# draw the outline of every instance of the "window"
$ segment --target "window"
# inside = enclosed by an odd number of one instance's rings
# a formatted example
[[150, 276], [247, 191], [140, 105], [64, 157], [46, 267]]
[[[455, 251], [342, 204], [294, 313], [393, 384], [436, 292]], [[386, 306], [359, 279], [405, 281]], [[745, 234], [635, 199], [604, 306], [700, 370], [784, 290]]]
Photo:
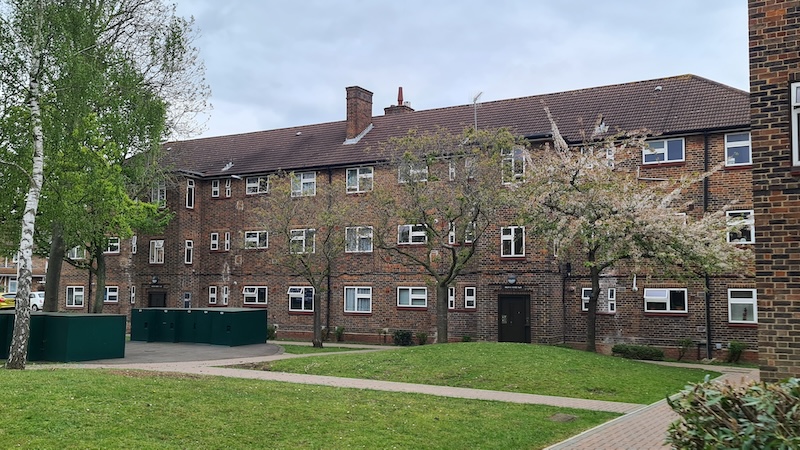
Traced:
[[[260, 194], [269, 192], [269, 177], [265, 176], [259, 177], [246, 177], [246, 194], [249, 195]], [[230, 180], [227, 180], [226, 189], [226, 197], [229, 197], [229, 188]]]
[[291, 181], [291, 197], [310, 196], [315, 196], [316, 190], [316, 172], [303, 172], [299, 173], [293, 174]]
[[208, 303], [211, 304], [216, 304], [217, 302], [217, 294], [218, 290], [217, 286], [209, 286], [208, 289]]
[[359, 227], [346, 227], [346, 252], [350, 253], [361, 252], [372, 252], [373, 248], [373, 228], [368, 226], [363, 226]]
[[77, 246], [70, 249], [67, 254], [67, 257], [72, 260], [82, 260], [86, 259], [86, 251], [81, 246]]
[[363, 167], [361, 168], [351, 168], [346, 170], [346, 193], [359, 193], [372, 191], [373, 187], [373, 167]]
[[84, 304], [84, 287], [80, 286], [68, 286], [66, 293], [66, 307], [82, 307]]
[[521, 180], [525, 173], [525, 156], [522, 148], [517, 147], [512, 149], [506, 149], [501, 151], [502, 161], [501, 160], [502, 170], [502, 181], [505, 185]]
[[103, 253], [110, 254], [120, 254], [120, 249], [121, 241], [119, 237], [110, 237], [107, 243], [107, 247]]
[[643, 164], [656, 164], [666, 162], [675, 162], [684, 161], [684, 138], [653, 141], [647, 142], [647, 147], [643, 148]]
[[398, 180], [400, 183], [417, 182], [423, 182], [427, 181], [428, 173], [427, 161], [413, 161], [409, 162], [401, 163], [398, 169]]
[[449, 181], [454, 181], [456, 177], [456, 161], [451, 159], [449, 162], [448, 174], [449, 176]]
[[15, 293], [17, 292], [18, 284], [18, 279], [15, 277], [9, 277], [8, 286], [8, 292], [11, 293]]
[[607, 292], [607, 298], [608, 312], [613, 313], [617, 312], [616, 311], [616, 288], [609, 288]]
[[225, 182], [225, 196], [226, 198], [230, 198], [232, 193], [231, 183], [231, 179], [226, 179]]
[[297, 287], [295, 286], [288, 289], [289, 307], [289, 311], [306, 312], [313, 312], [314, 308], [314, 289], [311, 287]]
[[264, 230], [258, 231], [245, 231], [245, 243], [244, 245], [245, 249], [263, 249], [268, 248], [268, 233]]
[[130, 304], [135, 304], [136, 294], [136, 287], [134, 286], [130, 286], [130, 291], [129, 289], [130, 295]]
[[734, 323], [757, 324], [757, 295], [755, 289], [728, 289], [729, 323]]
[[119, 288], [116, 286], [106, 286], [105, 289], [104, 299], [104, 303], [118, 303], [119, 297]]
[[150, 251], [149, 260], [150, 264], [164, 264], [164, 240], [150, 240]]
[[423, 244], [427, 242], [426, 226], [422, 224], [418, 224], [414, 225], [398, 225], [398, 244]]
[[791, 139], [793, 165], [800, 165], [800, 82], [795, 82], [790, 84], [791, 109], [791, 132], [793, 137]]
[[219, 250], [219, 233], [213, 232], [210, 235], [210, 250], [214, 251], [215, 250]]
[[218, 198], [220, 195], [220, 180], [212, 180], [211, 183], [211, 196], [214, 198]]
[[151, 193], [151, 202], [157, 204], [162, 207], [166, 205], [166, 185], [165, 181], [160, 181], [152, 188]]
[[344, 311], [354, 313], [371, 313], [372, 287], [345, 287], [345, 294]]
[[222, 291], [222, 304], [224, 305], [228, 305], [229, 299], [229, 295], [230, 291], [229, 286], [223, 286]]
[[524, 227], [517, 226], [501, 227], [501, 257], [523, 257], [525, 253], [524, 243], [525, 239], [524, 234]]
[[315, 229], [298, 229], [296, 230], [290, 230], [291, 237], [290, 246], [290, 252], [296, 254], [311, 253], [315, 252]]
[[465, 308], [472, 309], [476, 308], [476, 287], [465, 287], [465, 291], [464, 304]]
[[687, 289], [677, 289], [659, 288], [657, 289], [644, 289], [645, 312], [652, 312], [687, 313]]
[[752, 164], [751, 153], [751, 140], [749, 132], [744, 132], [740, 133], [725, 134], [725, 146], [726, 166], [748, 165]]
[[133, 235], [131, 239], [131, 252], [132, 254], [136, 254], [138, 249], [137, 242], [138, 241], [137, 236]]
[[186, 240], [185, 243], [185, 260], [185, 264], [192, 264], [193, 262], [193, 241], [191, 240]]
[[245, 286], [243, 289], [244, 304], [259, 305], [266, 305], [268, 296], [268, 288], [264, 286]]
[[455, 309], [456, 301], [456, 288], [454, 287], [448, 287], [448, 309]]
[[224, 235], [224, 250], [226, 251], [230, 251], [231, 247], [231, 236], [230, 232], [225, 232]]
[[[471, 222], [466, 224], [466, 226], [464, 230], [463, 243], [468, 244], [472, 243], [474, 241], [475, 231], [475, 224]], [[456, 225], [452, 221], [449, 226], [448, 239], [448, 243], [451, 245], [455, 245], [459, 243], [457, 239]]]
[[727, 221], [730, 228], [727, 237], [728, 242], [743, 244], [750, 244], [755, 242], [754, 218], [754, 214], [753, 210], [743, 210], [739, 211], [727, 211]]
[[581, 311], [588, 311], [589, 309], [588, 307], [592, 292], [592, 288], [582, 288], [581, 293]]
[[186, 202], [186, 209], [194, 209], [195, 193], [195, 181], [192, 179], [187, 179]]
[[191, 292], [184, 292], [183, 295], [183, 307], [187, 309], [191, 308], [191, 299], [192, 295]]
[[427, 288], [421, 287], [397, 287], [397, 307], [427, 307]]

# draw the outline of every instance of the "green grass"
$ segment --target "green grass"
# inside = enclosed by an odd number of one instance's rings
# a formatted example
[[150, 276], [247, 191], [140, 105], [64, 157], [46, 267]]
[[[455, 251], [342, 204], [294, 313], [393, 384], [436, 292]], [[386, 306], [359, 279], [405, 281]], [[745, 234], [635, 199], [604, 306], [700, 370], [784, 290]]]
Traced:
[[[291, 449], [300, 448], [542, 448], [615, 417], [612, 413], [573, 410], [544, 406], [445, 398], [415, 394], [406, 394], [215, 377], [116, 370], [44, 369], [20, 371], [0, 370], [4, 385], [0, 440], [3, 448], [82, 449], [129, 448], [143, 449], [202, 448], [250, 449], [259, 448]], [[555, 412], [576, 415], [576, 421], [562, 423], [548, 420]]]
[[344, 352], [358, 350], [362, 350], [357, 348], [333, 347], [325, 346], [327, 347], [317, 348], [310, 345], [299, 345], [277, 344], [284, 348], [284, 353], [295, 354], [327, 353], [332, 352]]
[[451, 344], [400, 348], [393, 350], [361, 354], [330, 355], [323, 358], [308, 358], [280, 360], [262, 364], [259, 368], [265, 370], [430, 384], [624, 402], [648, 404], [680, 391], [688, 382], [700, 382], [707, 373], [713, 378], [720, 374], [710, 370], [688, 369], [662, 366], [553, 346], [505, 343], [453, 343]]

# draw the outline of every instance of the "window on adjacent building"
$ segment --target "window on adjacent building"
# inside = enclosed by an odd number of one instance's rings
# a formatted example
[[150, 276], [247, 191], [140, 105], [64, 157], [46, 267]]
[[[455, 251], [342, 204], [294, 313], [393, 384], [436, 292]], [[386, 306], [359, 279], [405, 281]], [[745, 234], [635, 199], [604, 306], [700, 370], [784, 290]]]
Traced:
[[229, 286], [223, 286], [222, 289], [222, 296], [221, 300], [223, 305], [228, 305], [229, 301], [229, 298], [230, 290]]
[[[261, 176], [259, 177], [246, 177], [246, 194], [249, 195], [260, 194], [269, 192], [269, 176]], [[226, 180], [228, 181], [228, 185], [226, 185], [226, 196], [228, 197], [231, 196], [227, 194], [229, 188], [229, 184], [230, 180]]]
[[655, 164], [667, 162], [677, 162], [684, 161], [684, 138], [671, 139], [651, 141], [647, 141], [647, 146], [643, 148], [642, 154], [643, 158], [643, 164]]
[[519, 226], [501, 227], [501, 257], [521, 257], [525, 256], [525, 236], [524, 227]]
[[726, 166], [748, 165], [752, 164], [751, 149], [751, 138], [749, 132], [743, 132], [739, 133], [731, 133], [725, 135], [725, 146]]
[[313, 287], [303, 287], [293, 286], [288, 288], [289, 308], [290, 311], [303, 312], [313, 312], [314, 308], [314, 291]]
[[398, 226], [398, 244], [423, 244], [427, 242], [426, 226], [423, 224], [407, 224]]
[[225, 232], [224, 235], [224, 250], [226, 251], [230, 251], [231, 247], [231, 233], [229, 232]]
[[244, 247], [247, 249], [263, 249], [268, 248], [268, 232], [264, 230], [257, 231], [245, 231], [245, 240]]
[[187, 179], [186, 196], [186, 208], [190, 209], [194, 209], [195, 195], [195, 181], [192, 179]]
[[371, 313], [372, 291], [372, 287], [345, 287], [345, 294], [344, 311], [352, 313]]
[[165, 181], [161, 181], [155, 184], [151, 191], [151, 202], [157, 204], [163, 208], [166, 204], [166, 185]]
[[464, 307], [469, 309], [476, 308], [476, 300], [477, 296], [476, 291], [477, 293], [476, 287], [465, 287]]
[[130, 286], [130, 291], [129, 289], [130, 297], [130, 304], [135, 304], [136, 298], [136, 287], [134, 286]]
[[119, 237], [110, 237], [107, 243], [107, 247], [103, 253], [110, 254], [116, 254], [120, 253], [121, 241]]
[[218, 290], [217, 286], [209, 286], [208, 289], [208, 303], [211, 304], [216, 304], [217, 302], [217, 296]]
[[525, 158], [525, 154], [522, 148], [517, 147], [512, 149], [505, 149], [501, 151], [502, 161], [502, 181], [504, 184], [508, 184], [516, 182], [520, 180], [524, 177], [526, 165]]
[[346, 252], [350, 253], [361, 252], [372, 252], [373, 248], [373, 228], [368, 226], [361, 226], [359, 227], [346, 227], [345, 234], [346, 232]]
[[651, 288], [649, 289], [644, 289], [645, 312], [656, 312], [683, 313], [687, 312], [687, 289], [657, 288]]
[[164, 240], [150, 240], [150, 249], [149, 260], [150, 264], [164, 264]]
[[800, 82], [795, 82], [790, 84], [790, 98], [791, 103], [790, 107], [791, 115], [791, 140], [793, 165], [796, 166], [800, 165]]
[[315, 229], [296, 229], [294, 230], [290, 230], [291, 241], [290, 242], [290, 252], [296, 254], [311, 253], [315, 253]]
[[230, 198], [232, 194], [232, 189], [231, 185], [232, 185], [231, 179], [226, 179], [225, 182], [225, 196], [226, 198]]
[[192, 264], [193, 262], [193, 241], [191, 240], [186, 240], [185, 243], [185, 264]]
[[755, 289], [728, 289], [729, 323], [757, 324], [757, 295]]
[[257, 305], [266, 305], [268, 296], [268, 288], [265, 286], [245, 286], [243, 289], [243, 294], [244, 304]]
[[68, 286], [66, 292], [66, 307], [82, 307], [84, 304], [84, 286]]
[[213, 232], [210, 235], [210, 250], [219, 250], [219, 233]]
[[211, 195], [214, 199], [220, 196], [220, 180], [212, 180], [211, 183]]
[[415, 161], [411, 162], [405, 162], [400, 164], [398, 168], [398, 180], [400, 183], [417, 182], [423, 182], [427, 181], [428, 175], [428, 167], [426, 161]]
[[727, 211], [727, 221], [729, 228], [727, 236], [728, 242], [743, 244], [750, 244], [755, 242], [755, 223], [753, 210], [740, 210], [738, 211]]
[[456, 288], [454, 287], [448, 287], [448, 309], [455, 309], [456, 301]]
[[427, 307], [427, 288], [423, 287], [397, 287], [397, 307]]
[[302, 172], [293, 174], [291, 178], [291, 197], [310, 196], [315, 196], [316, 192], [316, 172]]
[[119, 297], [119, 288], [116, 286], [106, 286], [105, 289], [104, 299], [104, 303], [118, 303]]
[[347, 193], [359, 193], [372, 191], [373, 187], [373, 167], [360, 167], [358, 168], [349, 168], [346, 172], [346, 189]]

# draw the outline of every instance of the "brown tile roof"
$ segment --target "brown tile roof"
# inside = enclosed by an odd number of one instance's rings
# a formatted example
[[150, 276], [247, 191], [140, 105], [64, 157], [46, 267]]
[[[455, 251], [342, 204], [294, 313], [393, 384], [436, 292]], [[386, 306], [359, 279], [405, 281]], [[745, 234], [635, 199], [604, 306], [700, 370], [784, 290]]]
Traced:
[[[646, 128], [656, 134], [687, 134], [705, 130], [749, 128], [749, 93], [694, 75], [665, 78], [481, 103], [478, 107], [478, 124], [480, 128], [508, 127], [518, 134], [528, 137], [545, 136], [551, 132], [543, 107], [549, 107], [564, 137], [570, 142], [580, 142], [581, 130], [591, 132], [598, 116], [602, 115], [610, 131]], [[249, 133], [166, 143], [167, 165], [173, 169], [187, 171], [209, 177], [266, 173], [278, 170], [299, 170], [368, 163], [381, 159], [376, 145], [392, 136], [404, 135], [409, 129], [428, 130], [443, 126], [457, 132], [474, 123], [473, 106], [469, 104], [450, 107], [373, 117], [374, 128], [356, 144], [344, 145], [346, 126], [345, 121], [325, 123]], [[234, 164], [227, 170], [222, 169], [230, 163]]]

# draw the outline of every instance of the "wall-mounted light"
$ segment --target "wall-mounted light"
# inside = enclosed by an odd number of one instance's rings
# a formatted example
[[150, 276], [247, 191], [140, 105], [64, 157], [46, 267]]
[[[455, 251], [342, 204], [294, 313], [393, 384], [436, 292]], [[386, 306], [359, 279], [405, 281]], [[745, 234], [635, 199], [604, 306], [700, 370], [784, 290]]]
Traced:
[[513, 285], [516, 284], [517, 280], [517, 276], [515, 274], [511, 273], [509, 273], [507, 277], [507, 282], [509, 285]]
[[159, 280], [158, 276], [153, 276], [151, 280], [151, 284], [158, 284]]

